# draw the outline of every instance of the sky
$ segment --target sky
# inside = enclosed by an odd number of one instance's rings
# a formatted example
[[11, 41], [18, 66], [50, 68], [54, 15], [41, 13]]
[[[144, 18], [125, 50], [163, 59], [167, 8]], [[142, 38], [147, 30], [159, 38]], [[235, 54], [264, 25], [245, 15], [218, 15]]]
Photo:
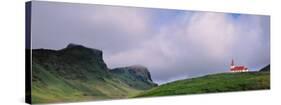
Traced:
[[53, 2], [33, 1], [31, 26], [32, 32], [32, 48], [35, 49], [41, 48], [58, 50], [64, 48], [70, 43], [80, 44], [88, 47], [102, 50], [104, 60], [109, 68], [121, 67], [133, 65], [142, 65], [148, 68], [152, 76], [153, 81], [160, 84], [181, 79], [190, 78], [210, 74], [222, 72], [229, 72], [229, 67], [232, 59], [234, 59], [236, 65], [242, 65], [246, 66], [252, 71], [257, 70], [269, 64], [270, 64], [270, 17], [265, 15], [255, 15], [231, 13], [206, 12], [200, 11], [175, 10], [169, 9], [143, 8], [86, 4], [59, 3]]

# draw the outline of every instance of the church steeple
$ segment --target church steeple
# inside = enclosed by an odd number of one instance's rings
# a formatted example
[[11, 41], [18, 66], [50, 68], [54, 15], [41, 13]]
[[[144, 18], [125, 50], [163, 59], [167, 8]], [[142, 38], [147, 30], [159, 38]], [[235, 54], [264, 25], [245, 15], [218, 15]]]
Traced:
[[234, 62], [234, 60], [232, 59], [230, 67], [230, 71], [233, 72], [248, 72], [248, 68], [244, 66], [240, 65], [239, 67], [239, 65], [235, 65]]

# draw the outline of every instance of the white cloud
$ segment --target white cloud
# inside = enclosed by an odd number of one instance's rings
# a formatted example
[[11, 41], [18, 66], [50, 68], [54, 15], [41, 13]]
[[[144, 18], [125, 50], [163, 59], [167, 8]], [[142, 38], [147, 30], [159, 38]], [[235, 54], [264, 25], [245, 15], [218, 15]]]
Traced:
[[[140, 64], [148, 67], [152, 74], [153, 81], [163, 82], [181, 78], [190, 77], [212, 73], [228, 71], [228, 67], [231, 59], [234, 58], [237, 63], [245, 65], [251, 68], [256, 68], [264, 66], [270, 62], [269, 43], [269, 17], [265, 16], [249, 15], [240, 15], [232, 18], [231, 14], [207, 12], [180, 12], [172, 10], [164, 10], [124, 7], [79, 5], [71, 5], [71, 9], [68, 5], [48, 3], [38, 3], [33, 9], [32, 35], [33, 48], [40, 48], [59, 49], [64, 47], [70, 43], [75, 43], [84, 45], [92, 48], [101, 49], [104, 53], [104, 59], [110, 68]], [[159, 24], [159, 22], [164, 22], [168, 24]], [[176, 15], [176, 18], [170, 18]], [[161, 18], [162, 15], [166, 18]]]
[[227, 72], [230, 60], [234, 58], [239, 64], [243, 64], [247, 66], [263, 66], [269, 63], [269, 46], [263, 45], [269, 42], [261, 41], [261, 39], [269, 37], [269, 32], [262, 32], [267, 30], [260, 24], [263, 22], [268, 20], [261, 20], [268, 17], [242, 15], [236, 18], [231, 17], [229, 14], [219, 13], [198, 12], [193, 14], [190, 18], [181, 20], [167, 26], [162, 26], [157, 34], [153, 34], [153, 37], [143, 40], [141, 46], [139, 47], [106, 57], [106, 61], [113, 66], [117, 66], [137, 64], [148, 66], [155, 80], [161, 82], [166, 81], [170, 81], [176, 78], [181, 78], [190, 76], [203, 75], [207, 73]]
[[196, 47], [200, 47], [202, 52], [208, 52], [209, 56], [213, 57], [218, 59], [225, 56], [229, 50], [230, 46], [235, 40], [234, 38], [237, 33], [236, 32], [234, 25], [226, 18], [226, 14], [218, 13], [212, 13], [198, 12], [200, 13], [195, 13], [192, 17], [190, 21], [192, 21], [186, 27], [186, 34], [187, 42], [193, 43]]
[[133, 37], [143, 37], [140, 35], [136, 35], [136, 33], [143, 33], [147, 31], [149, 27], [148, 24], [149, 15], [144, 9], [138, 8], [129, 8], [119, 7], [115, 7], [111, 6], [113, 7], [103, 7], [95, 8], [91, 17], [92, 19], [92, 23], [93, 25], [97, 25], [101, 27], [108, 28], [108, 27], [113, 28], [117, 28], [118, 30], [122, 30], [126, 32], [128, 32], [128, 36], [131, 35], [133, 35]]

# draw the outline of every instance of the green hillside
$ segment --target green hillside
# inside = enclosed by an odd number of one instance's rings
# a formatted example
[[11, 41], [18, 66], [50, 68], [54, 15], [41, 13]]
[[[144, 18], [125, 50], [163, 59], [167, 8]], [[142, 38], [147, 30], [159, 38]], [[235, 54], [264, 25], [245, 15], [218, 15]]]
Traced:
[[[32, 50], [32, 93], [31, 91], [32, 99], [32, 103], [41, 103], [60, 102], [81, 101], [94, 100], [109, 99], [113, 99], [126, 98], [134, 95], [152, 87], [157, 86], [151, 81], [144, 81], [140, 79], [134, 79], [135, 78], [147, 78], [145, 75], [138, 75], [139, 77], [134, 77], [136, 75], [126, 74], [133, 78], [128, 78], [121, 73], [120, 74], [112, 73], [113, 70], [110, 70], [104, 62], [102, 56], [102, 51], [95, 49], [87, 48], [83, 46], [79, 45], [70, 44], [65, 48], [61, 50], [57, 50], [37, 49]], [[138, 85], [130, 85], [135, 83], [142, 84], [142, 86]], [[132, 71], [136, 71], [133, 68]], [[148, 71], [146, 72], [150, 75]]]
[[189, 79], [181, 80], [165, 84], [159, 86], [139, 94], [133, 97], [140, 97], [161, 96], [175, 95], [192, 94], [206, 93], [221, 92], [239, 91], [248, 90], [270, 89], [270, 73], [268, 72], [247, 72], [243, 73], [225, 73], [209, 75], [201, 77]]
[[151, 89], [151, 88], [156, 86], [158, 85], [152, 82], [151, 76], [147, 68], [143, 66], [138, 65], [134, 65], [134, 66], [125, 67], [117, 68], [109, 71], [114, 74], [118, 77], [124, 82], [130, 86], [135, 88], [138, 89], [144, 90]]
[[223, 92], [248, 90], [270, 89], [270, 64], [258, 72], [232, 73], [224, 73], [208, 75], [200, 77], [176, 81], [158, 86], [152, 80], [149, 70], [145, 67], [140, 65], [136, 65], [111, 69], [109, 69], [103, 60], [102, 55], [102, 51], [95, 49], [85, 47], [80, 45], [70, 44], [66, 48], [59, 50], [37, 49], [32, 49], [32, 84], [31, 89], [32, 104], [41, 103], [67, 102], [76, 101], [100, 100], [109, 99], [115, 99], [141, 97], [161, 96], [204, 93]]

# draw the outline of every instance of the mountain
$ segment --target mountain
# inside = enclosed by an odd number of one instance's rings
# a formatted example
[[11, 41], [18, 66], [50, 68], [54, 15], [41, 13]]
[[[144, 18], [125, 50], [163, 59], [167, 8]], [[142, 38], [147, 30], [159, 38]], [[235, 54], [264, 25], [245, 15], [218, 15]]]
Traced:
[[32, 104], [41, 103], [64, 102], [96, 100], [130, 98], [139, 97], [162, 96], [175, 95], [204, 93], [223, 92], [236, 91], [249, 90], [270, 89], [270, 65], [267, 66], [260, 70], [255, 72], [235, 73], [225, 73], [213, 74], [200, 77], [181, 80], [176, 81], [164, 84], [159, 86], [153, 82], [150, 72], [145, 66], [139, 65], [135, 65], [110, 69], [107, 66], [103, 59], [103, 52], [100, 50], [86, 47], [81, 45], [73, 44], [69, 44], [67, 47], [59, 50], [43, 49], [32, 49], [32, 84], [31, 88]]
[[139, 65], [133, 65], [133, 66], [117, 68], [110, 70], [110, 72], [121, 78], [121, 80], [130, 86], [139, 89], [149, 89], [158, 85], [152, 82], [151, 76], [147, 68], [143, 66]]
[[261, 69], [260, 72], [270, 72], [270, 65], [267, 65], [267, 66]]
[[[129, 97], [136, 94], [151, 88], [157, 86], [151, 79], [149, 71], [144, 67], [140, 68], [132, 66], [127, 70], [118, 68], [114, 69], [109, 69], [102, 58], [103, 54], [101, 50], [84, 47], [85, 46], [74, 44], [70, 44], [65, 48], [60, 50], [40, 49], [32, 49], [32, 93], [31, 91], [32, 98], [32, 103], [41, 103], [60, 102], [81, 101], [92, 100], [124, 98]], [[118, 72], [124, 70], [124, 73]]]
[[236, 91], [251, 90], [270, 89], [270, 77], [269, 68], [268, 71], [262, 72], [254, 72], [234, 73], [223, 73], [208, 75], [200, 77], [188, 79], [180, 80], [161, 85], [157, 87], [155, 87], [147, 91], [141, 93], [132, 97], [141, 97], [162, 96], [178, 95], [189, 94], [209, 93], [220, 92], [225, 92]]

